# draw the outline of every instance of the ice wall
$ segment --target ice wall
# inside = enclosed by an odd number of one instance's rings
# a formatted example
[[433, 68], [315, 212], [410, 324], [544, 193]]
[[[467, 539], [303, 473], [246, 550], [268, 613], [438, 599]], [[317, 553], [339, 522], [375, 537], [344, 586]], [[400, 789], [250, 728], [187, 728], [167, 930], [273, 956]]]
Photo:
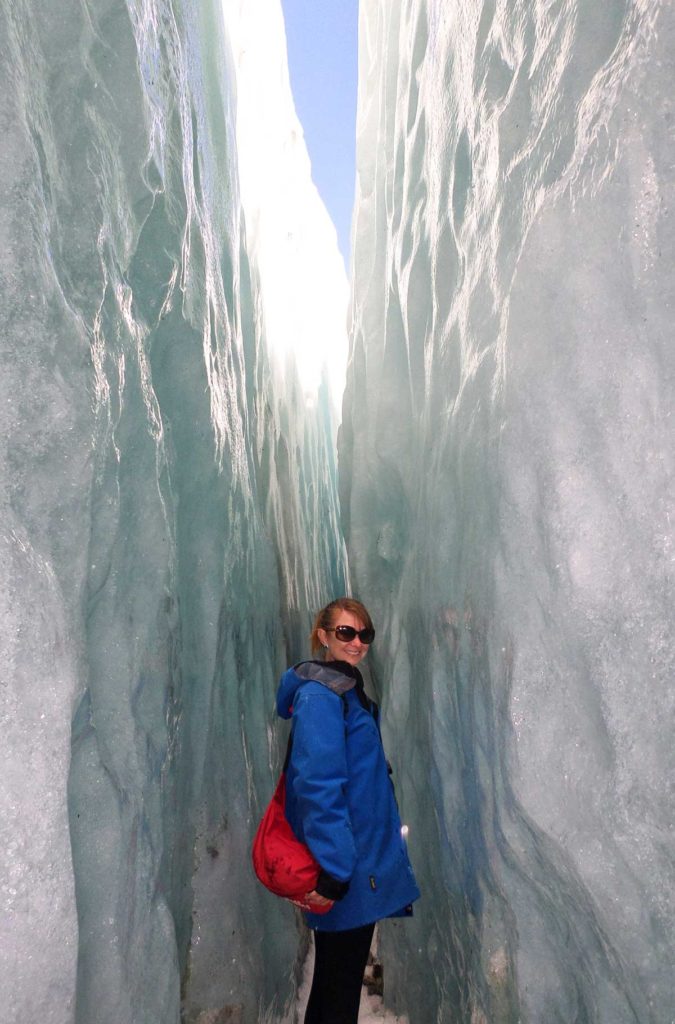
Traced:
[[399, 4], [372, 1], [361, 8], [357, 195], [350, 360], [339, 451], [342, 506], [354, 590], [372, 607], [381, 634], [371, 654], [413, 859], [424, 894], [414, 921], [383, 929], [386, 998], [415, 1024], [464, 1022], [667, 1023], [675, 1007], [673, 841], [673, 467], [674, 133], [675, 13], [672, 4], [615, 0], [547, 3], [416, 0]]
[[[251, 827], [269, 793], [279, 754], [272, 713], [277, 673], [303, 650], [308, 611], [344, 585], [344, 561], [337, 528], [332, 418], [321, 344], [308, 378], [284, 348], [287, 327], [269, 290], [268, 252], [277, 244], [288, 309], [305, 305], [307, 224], [311, 222], [312, 300], [336, 317], [328, 342], [339, 349], [346, 287], [333, 232], [309, 183], [308, 161], [270, 207], [270, 180], [302, 162], [303, 145], [282, 71], [257, 85], [258, 103], [277, 115], [274, 139], [251, 127], [238, 154], [237, 103], [256, 112], [239, 64], [239, 40], [247, 23], [242, 4], [159, 0], [66, 0], [58, 4], [5, 0], [0, 4], [1, 232], [0, 266], [2, 581], [1, 634], [0, 965], [3, 1020], [88, 1024], [177, 1023], [183, 978], [186, 1021], [213, 1019], [218, 1010], [248, 1024], [289, 998], [297, 941], [294, 914], [257, 888], [247, 864]], [[280, 21], [278, 3], [247, 0], [247, 16]], [[283, 68], [283, 31], [265, 59]], [[260, 60], [255, 38], [247, 40], [250, 60]]]

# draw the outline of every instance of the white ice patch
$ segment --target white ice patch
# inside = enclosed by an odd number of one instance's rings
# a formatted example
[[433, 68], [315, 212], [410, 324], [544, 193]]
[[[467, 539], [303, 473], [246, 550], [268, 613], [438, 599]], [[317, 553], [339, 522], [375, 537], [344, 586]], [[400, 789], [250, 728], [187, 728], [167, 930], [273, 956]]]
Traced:
[[305, 399], [313, 405], [325, 373], [335, 408], [339, 410], [342, 397], [347, 353], [347, 325], [348, 283], [333, 224], [311, 178], [311, 166], [300, 122], [295, 111], [289, 79], [282, 9], [279, 0], [222, 0], [237, 76], [237, 143], [242, 205], [245, 214], [248, 249], [259, 271], [267, 340], [282, 376], [286, 376], [290, 365], [296, 364]]

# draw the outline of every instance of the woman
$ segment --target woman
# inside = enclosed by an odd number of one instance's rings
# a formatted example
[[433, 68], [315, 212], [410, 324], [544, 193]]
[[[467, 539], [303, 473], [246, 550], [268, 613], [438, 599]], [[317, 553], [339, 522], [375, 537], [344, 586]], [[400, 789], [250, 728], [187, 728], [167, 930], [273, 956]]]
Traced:
[[303, 662], [285, 672], [278, 689], [277, 708], [280, 717], [292, 719], [292, 750], [286, 773], [286, 815], [296, 836], [308, 846], [322, 869], [315, 889], [304, 898], [329, 909], [325, 914], [307, 913], [306, 920], [315, 933], [315, 967], [305, 1024], [356, 1024], [363, 976], [375, 924], [380, 918], [407, 915], [419, 893], [407, 855], [393, 789], [380, 738], [377, 708], [366, 696], [358, 668], [376, 634], [369, 614], [361, 603], [350, 598], [338, 598], [318, 613], [311, 636], [312, 654], [323, 651], [323, 660]]

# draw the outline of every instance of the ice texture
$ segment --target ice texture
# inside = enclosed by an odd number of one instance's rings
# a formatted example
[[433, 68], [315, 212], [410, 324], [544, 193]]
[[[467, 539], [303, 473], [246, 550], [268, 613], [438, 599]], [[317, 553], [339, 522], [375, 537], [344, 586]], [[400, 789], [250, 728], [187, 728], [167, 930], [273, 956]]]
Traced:
[[352, 343], [338, 452], [343, 519], [354, 591], [370, 606], [379, 630], [371, 666], [384, 703], [383, 724], [422, 896], [413, 921], [382, 928], [386, 999], [412, 1023], [671, 1024], [675, 1002], [673, 583], [673, 341], [675, 233], [675, 7], [668, 3], [583, 0], [575, 3], [415, 0], [402, 4], [374, 0], [361, 6], [356, 208], [353, 235]]
[[[293, 912], [257, 887], [249, 867], [250, 836], [281, 761], [272, 703], [277, 673], [304, 653], [309, 611], [346, 586], [347, 570], [337, 513], [333, 402], [344, 379], [344, 278], [334, 232], [317, 197], [289, 91], [279, 0], [0, 0], [0, 506], [0, 772], [0, 992], [3, 1021], [54, 1024], [178, 1024], [181, 1002], [187, 1024], [291, 1017], [298, 936]], [[358, 172], [350, 360], [340, 447], [341, 513], [354, 591], [371, 605], [379, 635], [369, 658], [414, 864], [424, 893], [412, 921], [385, 923], [380, 936], [387, 1002], [413, 1024], [636, 1024], [672, 1024], [674, 1006], [672, 520], [675, 9], [657, 0], [367, 2], [361, 10]]]
[[[279, 2], [226, 3], [117, 0], [3, 0], [0, 4], [0, 302], [1, 700], [0, 983], [3, 1021], [65, 1024], [178, 1024], [182, 983], [186, 1021], [215, 1019], [217, 1013], [246, 1024], [289, 1003], [298, 942], [294, 911], [259, 888], [248, 863], [251, 834], [281, 759], [272, 706], [278, 673], [304, 651], [309, 611], [345, 587], [345, 559], [338, 526], [333, 404], [346, 354], [346, 283], [334, 232], [309, 181], [309, 165], [289, 95]], [[279, 70], [255, 86], [238, 68], [241, 35], [251, 18], [275, 23], [274, 45], [247, 39], [250, 60]], [[293, 331], [313, 338], [312, 360], [299, 367], [288, 343], [289, 310], [296, 310]], [[284, 271], [284, 311], [271, 291], [268, 251], [275, 249]], [[273, 139], [256, 120], [256, 104], [277, 119]], [[251, 120], [238, 150], [238, 102]], [[270, 183], [285, 176], [294, 183], [275, 197]], [[315, 322], [318, 308], [331, 317], [325, 331]]]

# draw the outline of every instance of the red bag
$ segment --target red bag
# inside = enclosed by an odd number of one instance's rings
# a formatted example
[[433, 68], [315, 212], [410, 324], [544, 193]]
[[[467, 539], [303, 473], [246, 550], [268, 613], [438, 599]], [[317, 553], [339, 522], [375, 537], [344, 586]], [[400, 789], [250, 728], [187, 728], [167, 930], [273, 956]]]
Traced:
[[[285, 773], [282, 771], [275, 791], [256, 833], [252, 849], [253, 869], [263, 885], [276, 895], [289, 899], [304, 902], [305, 895], [315, 889], [320, 871], [320, 867], [307, 846], [296, 838], [285, 815]], [[331, 909], [332, 903], [328, 907], [308, 904], [307, 908], [313, 913], [322, 914]]]

